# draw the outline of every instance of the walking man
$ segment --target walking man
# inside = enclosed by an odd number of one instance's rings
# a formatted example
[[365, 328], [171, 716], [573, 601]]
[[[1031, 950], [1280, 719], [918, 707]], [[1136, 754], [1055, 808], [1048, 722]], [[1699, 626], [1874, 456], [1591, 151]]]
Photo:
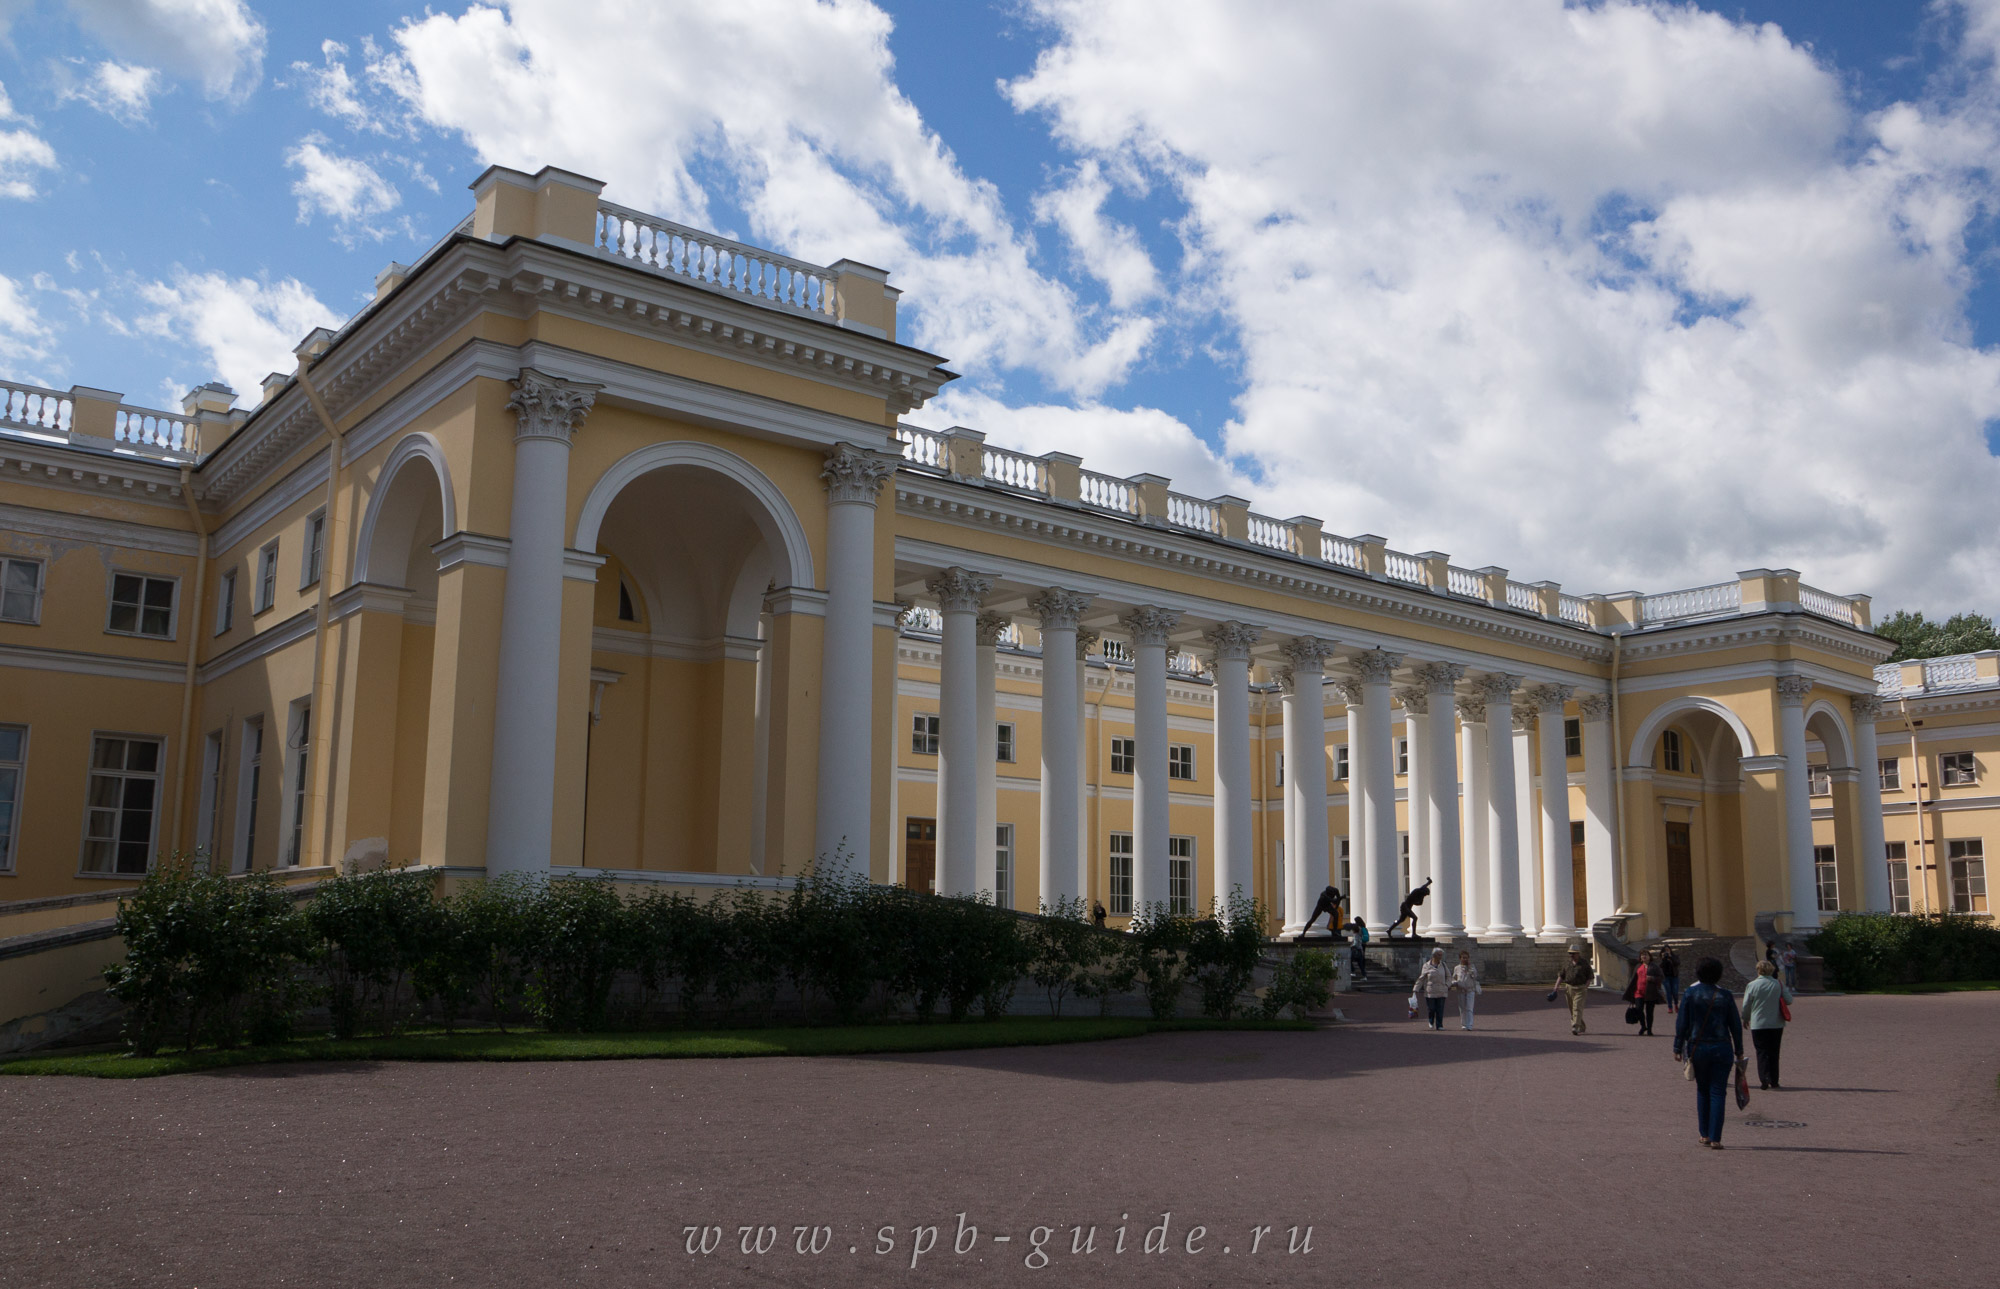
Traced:
[[1556, 987], [1564, 992], [1569, 1005], [1573, 1035], [1580, 1035], [1586, 1032], [1584, 1009], [1588, 989], [1594, 978], [1594, 968], [1584, 957], [1580, 947], [1572, 946], [1568, 951], [1568, 961], [1556, 980]]

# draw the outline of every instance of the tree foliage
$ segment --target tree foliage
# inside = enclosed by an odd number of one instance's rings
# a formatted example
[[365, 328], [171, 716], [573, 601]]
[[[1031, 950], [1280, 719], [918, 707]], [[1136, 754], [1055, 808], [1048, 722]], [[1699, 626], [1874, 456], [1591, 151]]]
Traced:
[[1961, 612], [1941, 622], [1928, 621], [1923, 614], [1899, 610], [1877, 625], [1875, 633], [1896, 643], [1897, 647], [1888, 662], [1940, 657], [2000, 648], [2000, 633], [1991, 617], [1969, 612]]

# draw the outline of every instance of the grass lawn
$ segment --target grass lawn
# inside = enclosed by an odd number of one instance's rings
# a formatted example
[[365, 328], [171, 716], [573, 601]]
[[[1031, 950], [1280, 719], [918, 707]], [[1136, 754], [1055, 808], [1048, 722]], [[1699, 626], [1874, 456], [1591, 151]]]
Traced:
[[1878, 994], [1928, 994], [1935, 993], [2000, 990], [2000, 981], [1992, 980], [1972, 981], [1926, 982], [1891, 986], [1865, 991]]
[[276, 1045], [223, 1050], [173, 1051], [145, 1058], [117, 1051], [27, 1056], [0, 1062], [0, 1074], [140, 1078], [258, 1064], [313, 1061], [524, 1061], [844, 1055], [924, 1052], [1107, 1040], [1158, 1032], [1215, 1029], [1250, 1030], [1311, 1030], [1308, 1021], [1104, 1018], [1007, 1018], [994, 1021], [903, 1023], [845, 1026], [563, 1034], [534, 1031], [434, 1031], [349, 1039], [314, 1037]]

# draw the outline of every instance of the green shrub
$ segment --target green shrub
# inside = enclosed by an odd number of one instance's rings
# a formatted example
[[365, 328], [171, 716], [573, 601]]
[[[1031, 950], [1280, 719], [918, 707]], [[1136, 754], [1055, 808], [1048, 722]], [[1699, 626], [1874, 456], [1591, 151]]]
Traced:
[[310, 933], [319, 942], [332, 1032], [338, 1038], [353, 1037], [366, 1029], [393, 1034], [412, 1018], [418, 974], [437, 954], [446, 931], [447, 913], [433, 898], [434, 874], [421, 870], [391, 871], [333, 878], [320, 883], [304, 912]]
[[1088, 905], [1084, 899], [1060, 899], [1042, 906], [1041, 915], [1027, 930], [1025, 937], [1029, 960], [1028, 975], [1047, 995], [1051, 1015], [1060, 1017], [1065, 1000], [1074, 992], [1078, 992], [1104, 952], [1104, 936], [1088, 921]]
[[1189, 974], [1188, 952], [1195, 940], [1195, 920], [1188, 916], [1168, 912], [1165, 904], [1156, 902], [1134, 911], [1129, 927], [1124, 953], [1145, 993], [1153, 1018], [1166, 1020], [1175, 1014]]
[[129, 898], [122, 900], [114, 924], [126, 947], [125, 962], [104, 969], [111, 995], [126, 1005], [125, 1040], [135, 1052], [147, 1056], [170, 1044], [235, 1046], [244, 1040], [272, 1043], [288, 1036], [302, 998], [300, 970], [312, 957], [311, 939], [290, 895], [266, 872], [232, 877], [210, 872], [206, 855], [177, 853], [159, 862]]
[[1265, 947], [1265, 910], [1255, 901], [1243, 895], [1240, 888], [1233, 892], [1221, 916], [1205, 919], [1192, 926], [1186, 962], [1201, 994], [1204, 1013], [1225, 1020], [1233, 1017], [1239, 997], [1250, 988]]
[[418, 974], [417, 989], [435, 1005], [448, 1030], [470, 1010], [482, 1014], [504, 1030], [527, 1013], [527, 907], [537, 891], [531, 879], [511, 876], [469, 884], [441, 904], [440, 930]]
[[1822, 957], [1835, 982], [1843, 989], [1862, 990], [1902, 984], [2000, 978], [2000, 930], [1980, 919], [1962, 915], [1859, 914], [1845, 913], [1833, 917], [1807, 941], [1808, 951]]
[[558, 1031], [601, 1030], [605, 1025], [617, 972], [634, 960], [634, 920], [608, 877], [557, 878], [533, 884], [523, 901], [523, 955], [527, 968], [527, 996], [531, 1012], [547, 1029]]
[[1314, 950], [1296, 950], [1278, 968], [1263, 1000], [1262, 1015], [1267, 1019], [1278, 1019], [1288, 1007], [1293, 1010], [1294, 1018], [1303, 1018], [1307, 1011], [1325, 1007], [1331, 998], [1331, 986], [1337, 975], [1337, 964], [1332, 954]]

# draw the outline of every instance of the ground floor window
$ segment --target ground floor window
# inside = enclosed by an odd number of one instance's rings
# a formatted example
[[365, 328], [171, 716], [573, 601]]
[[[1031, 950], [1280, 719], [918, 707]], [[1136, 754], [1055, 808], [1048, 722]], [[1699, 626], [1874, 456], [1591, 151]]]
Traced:
[[0, 872], [12, 871], [26, 753], [28, 731], [25, 726], [0, 725]]
[[1833, 846], [1816, 846], [1813, 848], [1817, 891], [1817, 907], [1820, 912], [1833, 912], [1839, 909], [1837, 865]]
[[1116, 916], [1129, 916], [1132, 912], [1133, 888], [1133, 838], [1131, 833], [1113, 833], [1109, 835], [1108, 854], [1108, 878], [1109, 914]]
[[1169, 836], [1168, 846], [1169, 912], [1178, 915], [1190, 915], [1194, 912], [1195, 898], [1195, 839], [1190, 836]]
[[1980, 838], [1947, 841], [1947, 859], [1953, 911], [1960, 913], [1984, 913], [1989, 912], [1983, 856], [1983, 842]]
[[288, 794], [284, 864], [297, 867], [304, 859], [305, 828], [308, 812], [307, 797], [310, 779], [311, 709], [309, 701], [294, 704], [287, 741], [288, 771]]
[[1911, 913], [1911, 903], [1906, 843], [1898, 841], [1886, 843], [1890, 895], [1893, 913]]
[[1015, 848], [1014, 839], [1014, 824], [998, 824], [996, 828], [995, 883], [995, 904], [1002, 908], [1013, 908], [1013, 888]]
[[94, 738], [89, 786], [82, 869], [87, 873], [143, 875], [148, 870], [152, 856], [159, 789], [161, 743], [159, 739], [101, 735]]

